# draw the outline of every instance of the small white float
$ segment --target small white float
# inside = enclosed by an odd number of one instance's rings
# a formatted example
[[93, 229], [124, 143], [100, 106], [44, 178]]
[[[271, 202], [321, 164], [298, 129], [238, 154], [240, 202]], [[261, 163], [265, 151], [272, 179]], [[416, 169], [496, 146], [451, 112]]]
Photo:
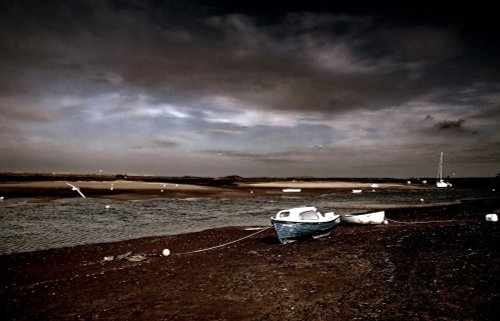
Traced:
[[486, 221], [496, 222], [498, 221], [498, 217], [497, 214], [487, 214], [485, 217]]

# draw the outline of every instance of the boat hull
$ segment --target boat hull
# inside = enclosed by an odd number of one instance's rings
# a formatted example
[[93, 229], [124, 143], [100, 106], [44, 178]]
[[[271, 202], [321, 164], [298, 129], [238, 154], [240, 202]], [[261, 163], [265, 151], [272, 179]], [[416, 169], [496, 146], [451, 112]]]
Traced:
[[437, 182], [436, 185], [439, 188], [443, 188], [449, 187], [453, 186], [449, 183], [442, 180], [441, 180]]
[[385, 212], [383, 211], [379, 211], [377, 212], [371, 212], [355, 214], [347, 214], [341, 215], [341, 219], [343, 223], [344, 222], [352, 224], [382, 224], [385, 218]]
[[330, 221], [316, 222], [296, 222], [292, 221], [276, 220], [271, 217], [271, 221], [275, 229], [279, 239], [282, 244], [295, 241], [301, 239], [312, 238], [316, 238], [329, 235], [330, 231], [336, 227], [340, 222], [340, 217], [338, 216]]

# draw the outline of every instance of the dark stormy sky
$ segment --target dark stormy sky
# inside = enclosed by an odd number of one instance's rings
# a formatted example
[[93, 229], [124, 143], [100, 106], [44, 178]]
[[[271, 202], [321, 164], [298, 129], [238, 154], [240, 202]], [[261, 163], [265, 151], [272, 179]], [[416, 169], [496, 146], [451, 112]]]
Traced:
[[493, 176], [500, 171], [500, 30], [493, 8], [476, 2], [457, 6], [441, 7], [423, 2], [383, 3], [353, 1], [341, 5], [311, 0], [297, 6], [286, 2], [254, 1], [248, 3], [235, 1], [4, 1], [0, 5], [0, 171], [145, 173], [163, 175], [240, 176], [281, 176], [304, 175], [334, 177], [432, 177], [436, 175], [440, 151], [445, 152], [445, 175], [468, 176]]

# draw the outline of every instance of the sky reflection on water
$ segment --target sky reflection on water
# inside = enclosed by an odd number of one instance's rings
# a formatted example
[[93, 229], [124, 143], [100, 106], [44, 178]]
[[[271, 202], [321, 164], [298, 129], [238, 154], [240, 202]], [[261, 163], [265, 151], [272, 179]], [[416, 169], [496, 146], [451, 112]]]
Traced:
[[85, 199], [77, 198], [65, 199], [44, 203], [31, 203], [26, 199], [18, 199], [6, 200], [0, 204], [0, 254], [4, 254], [78, 245], [124, 240], [149, 236], [172, 235], [228, 226], [270, 226], [269, 218], [282, 209], [300, 206], [315, 206], [322, 212], [334, 211], [338, 214], [349, 213], [372, 208], [384, 208], [422, 204], [422, 198], [426, 204], [444, 203], [463, 199], [494, 196], [497, 192], [481, 190], [442, 189], [429, 191], [423, 190], [402, 190], [396, 191], [378, 190], [374, 192], [368, 191], [358, 194], [335, 193], [312, 197], [302, 197], [298, 194], [292, 196], [225, 199], [200, 198], [182, 199], [161, 199], [137, 201], [115, 201], [89, 198]]

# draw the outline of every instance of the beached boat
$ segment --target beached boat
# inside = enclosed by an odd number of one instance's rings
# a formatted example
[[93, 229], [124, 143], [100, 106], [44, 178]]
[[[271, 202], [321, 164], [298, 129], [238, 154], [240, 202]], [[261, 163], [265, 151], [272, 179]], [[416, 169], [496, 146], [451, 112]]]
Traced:
[[329, 235], [330, 231], [340, 223], [340, 215], [336, 215], [332, 212], [330, 212], [323, 214], [314, 207], [300, 207], [279, 211], [275, 217], [271, 217], [271, 221], [276, 231], [278, 238], [282, 244], [295, 241], [299, 239], [310, 238], [317, 238]]
[[375, 212], [368, 212], [348, 214], [342, 214], [341, 217], [341, 221], [344, 222], [354, 224], [380, 224], [384, 222], [385, 216], [385, 211], [379, 211]]
[[451, 187], [452, 187], [452, 184], [448, 182], [446, 182], [442, 179], [443, 161], [443, 152], [441, 152], [440, 160], [438, 168], [438, 172], [436, 186], [440, 188]]

